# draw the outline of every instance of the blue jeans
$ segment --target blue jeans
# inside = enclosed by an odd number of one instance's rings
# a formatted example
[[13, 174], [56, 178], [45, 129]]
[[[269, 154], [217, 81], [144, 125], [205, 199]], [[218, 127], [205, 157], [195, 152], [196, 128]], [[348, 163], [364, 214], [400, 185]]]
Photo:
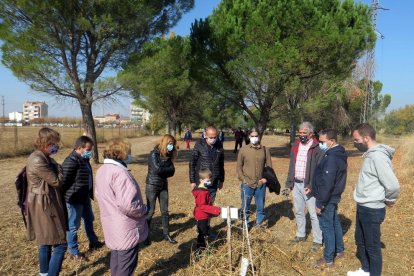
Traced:
[[326, 205], [324, 209], [319, 216], [319, 222], [323, 237], [324, 243], [324, 257], [327, 262], [333, 262], [336, 253], [342, 253], [344, 250], [343, 234], [341, 225], [339, 217], [337, 213], [337, 204], [331, 204]]
[[241, 183], [241, 195], [242, 205], [241, 210], [242, 216], [249, 224], [250, 208], [251, 202], [253, 197], [255, 197], [255, 201], [257, 209], [256, 225], [260, 225], [263, 221], [265, 217], [264, 207], [265, 205], [266, 185], [257, 186], [256, 188], [250, 188], [247, 184]]
[[[40, 245], [39, 250], [40, 273], [46, 273], [50, 276], [60, 275], [59, 274], [67, 247], [66, 242], [65, 244], [49, 245]], [[52, 251], [52, 246], [53, 248], [53, 254]]]
[[380, 238], [381, 234], [380, 227], [385, 218], [385, 208], [375, 209], [357, 205], [355, 238], [357, 247], [357, 256], [361, 263], [361, 267], [365, 272], [369, 272], [371, 276], [377, 276], [381, 275], [382, 269], [381, 239]]
[[68, 243], [69, 251], [71, 255], [75, 255], [79, 254], [78, 242], [78, 238], [77, 233], [81, 222], [81, 218], [83, 218], [85, 232], [90, 243], [95, 243], [99, 241], [93, 229], [93, 225], [94, 217], [91, 205], [90, 199], [88, 198], [87, 202], [83, 204], [74, 204], [66, 203], [68, 211], [68, 217], [69, 231], [67, 231], [67, 239]]

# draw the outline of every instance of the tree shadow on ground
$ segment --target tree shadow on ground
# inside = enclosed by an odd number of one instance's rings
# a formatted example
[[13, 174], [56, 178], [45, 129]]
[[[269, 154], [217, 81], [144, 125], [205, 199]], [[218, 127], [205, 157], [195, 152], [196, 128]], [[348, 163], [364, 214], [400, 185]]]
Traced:
[[[186, 222], [180, 223], [174, 223], [175, 220], [186, 217], [186, 214], [182, 213], [176, 213], [174, 214], [170, 214], [169, 219], [169, 230], [174, 234], [170, 235], [174, 238], [176, 237], [183, 232], [184, 232], [188, 229], [189, 229], [195, 225], [195, 221], [194, 218], [189, 218]], [[162, 218], [161, 216], [153, 216], [152, 221], [151, 219], [150, 235], [149, 233], [151, 242], [159, 242], [163, 241]]]
[[343, 232], [343, 235], [345, 235], [349, 230], [352, 224], [352, 220], [348, 218], [342, 214], [339, 214], [339, 217], [340, 219]]
[[268, 218], [267, 222], [268, 226], [268, 228], [272, 227], [279, 221], [281, 217], [286, 217], [292, 220], [295, 218], [292, 208], [293, 208], [292, 202], [288, 199], [287, 199], [280, 202], [271, 204], [265, 208], [265, 212]]
[[91, 263], [88, 263], [82, 264], [78, 270], [74, 271], [70, 274], [69, 273], [70, 276], [81, 275], [83, 271], [89, 268], [97, 266], [101, 264], [102, 264], [106, 265], [93, 273], [90, 275], [102, 275], [107, 272], [110, 268], [110, 252], [107, 252], [106, 255], [101, 257], [95, 261]]

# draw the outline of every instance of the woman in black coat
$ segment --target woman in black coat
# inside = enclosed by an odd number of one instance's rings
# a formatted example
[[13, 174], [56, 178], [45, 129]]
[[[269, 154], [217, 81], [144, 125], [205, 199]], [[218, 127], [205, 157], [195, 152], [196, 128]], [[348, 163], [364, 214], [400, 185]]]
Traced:
[[[176, 171], [173, 162], [177, 152], [176, 145], [176, 139], [172, 136], [167, 134], [162, 137], [160, 142], [151, 152], [148, 159], [148, 172], [146, 180], [146, 190], [147, 204], [149, 208], [147, 218], [148, 226], [150, 227], [152, 217], [154, 213], [157, 198], [158, 198], [160, 206], [163, 230], [163, 239], [173, 244], [177, 243], [169, 234], [169, 224], [168, 201], [168, 183], [167, 178], [172, 177]], [[148, 239], [145, 241], [145, 245], [150, 245], [150, 240], [148, 235]]]

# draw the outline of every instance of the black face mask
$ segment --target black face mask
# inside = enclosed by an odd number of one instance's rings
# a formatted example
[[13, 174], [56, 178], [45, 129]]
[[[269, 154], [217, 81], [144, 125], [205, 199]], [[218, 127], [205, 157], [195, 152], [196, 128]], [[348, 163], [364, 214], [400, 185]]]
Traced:
[[354, 147], [358, 149], [361, 152], [366, 152], [368, 150], [368, 146], [363, 143], [358, 143], [354, 142]]
[[306, 144], [309, 140], [309, 137], [305, 135], [301, 135], [303, 136], [299, 136], [299, 139], [302, 144]]

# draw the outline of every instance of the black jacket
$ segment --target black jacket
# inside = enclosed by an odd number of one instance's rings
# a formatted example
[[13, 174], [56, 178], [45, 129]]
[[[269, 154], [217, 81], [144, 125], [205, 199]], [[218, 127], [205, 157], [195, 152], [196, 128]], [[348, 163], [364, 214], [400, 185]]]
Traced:
[[203, 138], [195, 144], [191, 157], [189, 165], [189, 175], [190, 183], [194, 183], [199, 184], [199, 178], [198, 173], [201, 168], [209, 168], [212, 173], [211, 183], [212, 181], [212, 188], [217, 188], [219, 181], [223, 183], [225, 178], [224, 165], [224, 152], [222, 144], [218, 139], [212, 149]]
[[[64, 160], [62, 165], [63, 171], [63, 183], [62, 188], [64, 195], [65, 201], [72, 204], [81, 204], [86, 203], [89, 196], [93, 200], [93, 180], [92, 169], [89, 160], [84, 159], [74, 151]], [[89, 189], [89, 177], [91, 177], [92, 185], [92, 190]]]
[[146, 185], [153, 185], [159, 187], [165, 188], [168, 183], [167, 178], [173, 176], [175, 172], [175, 168], [173, 163], [170, 157], [166, 158], [162, 158], [160, 155], [160, 151], [158, 147], [151, 151], [151, 152], [148, 158], [148, 172], [146, 180]]
[[326, 152], [315, 171], [312, 189], [312, 194], [316, 199], [316, 207], [323, 209], [328, 203], [339, 203], [346, 184], [347, 170], [347, 154], [343, 146], [339, 145], [326, 151]]

